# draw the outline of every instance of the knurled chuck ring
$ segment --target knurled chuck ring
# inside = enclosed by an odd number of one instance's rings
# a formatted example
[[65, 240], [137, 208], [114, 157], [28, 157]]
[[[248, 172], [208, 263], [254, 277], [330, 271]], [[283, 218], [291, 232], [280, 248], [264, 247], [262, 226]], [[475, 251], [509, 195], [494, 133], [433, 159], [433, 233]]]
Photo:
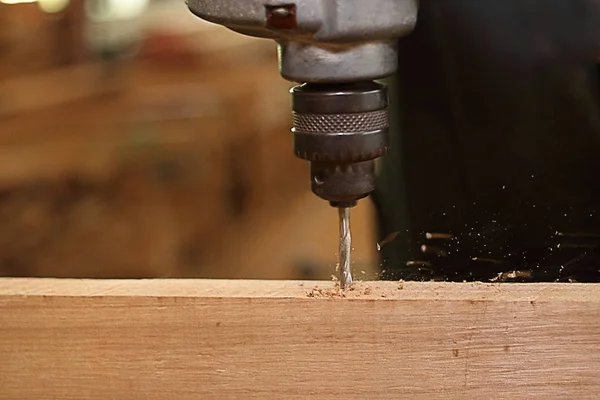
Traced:
[[368, 161], [382, 156], [387, 152], [389, 129], [387, 102], [387, 89], [385, 85], [374, 82], [362, 82], [350, 84], [305, 84], [292, 88], [294, 148], [296, 156], [309, 161], [336, 163], [350, 163]]

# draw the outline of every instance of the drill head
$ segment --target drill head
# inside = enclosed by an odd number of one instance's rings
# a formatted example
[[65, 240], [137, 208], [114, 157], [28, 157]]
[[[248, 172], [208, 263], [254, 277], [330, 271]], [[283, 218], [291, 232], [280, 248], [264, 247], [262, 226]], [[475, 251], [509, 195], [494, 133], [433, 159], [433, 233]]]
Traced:
[[292, 89], [294, 146], [296, 155], [310, 162], [312, 192], [329, 202], [333, 206], [342, 208], [354, 206], [358, 200], [369, 195], [375, 189], [375, 159], [384, 155], [387, 151], [389, 126], [387, 108], [387, 91], [385, 85], [373, 82], [360, 82], [356, 83], [324, 84], [303, 84]]
[[387, 108], [387, 93], [385, 85], [372, 82], [325, 84], [306, 84], [292, 88], [293, 106], [293, 126], [295, 155], [310, 162], [311, 186], [313, 192], [339, 209], [339, 256], [340, 284], [343, 289], [352, 284], [351, 258], [350, 208], [356, 205], [357, 201], [369, 195], [375, 189], [375, 159], [384, 155], [387, 151], [389, 126]]

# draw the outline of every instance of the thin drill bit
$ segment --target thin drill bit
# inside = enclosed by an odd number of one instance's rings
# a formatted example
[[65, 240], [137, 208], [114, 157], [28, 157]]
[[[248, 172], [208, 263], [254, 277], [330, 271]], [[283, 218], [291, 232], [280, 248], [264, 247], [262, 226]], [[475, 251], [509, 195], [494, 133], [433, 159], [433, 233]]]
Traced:
[[339, 208], [339, 234], [340, 234], [339, 251], [340, 285], [342, 289], [346, 288], [352, 284], [352, 277], [350, 268], [351, 264], [351, 243], [350, 220], [350, 208], [346, 207], [344, 208]]

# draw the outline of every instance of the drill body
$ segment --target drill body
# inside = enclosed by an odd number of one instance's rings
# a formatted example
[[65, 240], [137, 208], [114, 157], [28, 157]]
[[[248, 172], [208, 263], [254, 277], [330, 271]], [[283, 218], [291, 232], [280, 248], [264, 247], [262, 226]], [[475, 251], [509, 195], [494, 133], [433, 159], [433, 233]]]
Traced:
[[311, 163], [311, 187], [314, 193], [335, 207], [346, 208], [354, 206], [358, 200], [367, 196], [375, 189], [375, 160], [387, 152], [389, 143], [388, 100], [386, 86], [374, 81], [392, 75], [397, 69], [397, 38], [411, 32], [416, 22], [417, 0], [299, 0], [284, 2], [280, 0], [189, 0], [188, 5], [191, 11], [202, 19], [225, 26], [239, 33], [256, 37], [273, 39], [277, 42], [280, 72], [285, 79], [302, 84], [291, 89], [295, 155]]

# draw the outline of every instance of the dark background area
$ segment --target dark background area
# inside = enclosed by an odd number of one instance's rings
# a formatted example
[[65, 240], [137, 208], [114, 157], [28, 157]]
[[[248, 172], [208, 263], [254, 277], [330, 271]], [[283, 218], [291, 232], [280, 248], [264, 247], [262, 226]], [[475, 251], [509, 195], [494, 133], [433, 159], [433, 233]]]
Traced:
[[[384, 160], [380, 188], [376, 196], [381, 234], [398, 230], [400, 236], [382, 249], [388, 278], [467, 280], [510, 279], [510, 272], [520, 280], [555, 281], [596, 281], [600, 279], [598, 247], [600, 241], [600, 2], [591, 0], [506, 1], [482, 0], [441, 1], [421, 1], [417, 26], [412, 35], [400, 41], [400, 70], [393, 84], [396, 115], [393, 153]], [[444, 239], [426, 239], [427, 234], [445, 233]]]

